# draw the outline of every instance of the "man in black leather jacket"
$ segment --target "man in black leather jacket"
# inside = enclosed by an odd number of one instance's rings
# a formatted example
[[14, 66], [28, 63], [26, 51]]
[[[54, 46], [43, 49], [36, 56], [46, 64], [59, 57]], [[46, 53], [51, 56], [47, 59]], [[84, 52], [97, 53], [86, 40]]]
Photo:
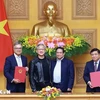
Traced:
[[29, 65], [29, 80], [32, 91], [33, 92], [38, 91], [45, 87], [49, 85], [50, 86], [51, 85], [50, 76], [50, 60], [49, 59], [45, 57], [45, 52], [46, 48], [45, 45], [41, 44], [39, 44], [38, 46], [37, 44], [36, 51], [37, 53], [37, 57], [32, 60]]

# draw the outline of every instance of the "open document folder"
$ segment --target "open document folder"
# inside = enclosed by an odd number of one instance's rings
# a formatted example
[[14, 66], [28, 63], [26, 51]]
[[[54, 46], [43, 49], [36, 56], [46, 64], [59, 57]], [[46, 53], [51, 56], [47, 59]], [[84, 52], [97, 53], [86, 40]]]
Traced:
[[100, 87], [100, 71], [96, 71], [98, 72], [91, 72], [90, 75], [91, 83], [93, 87]]

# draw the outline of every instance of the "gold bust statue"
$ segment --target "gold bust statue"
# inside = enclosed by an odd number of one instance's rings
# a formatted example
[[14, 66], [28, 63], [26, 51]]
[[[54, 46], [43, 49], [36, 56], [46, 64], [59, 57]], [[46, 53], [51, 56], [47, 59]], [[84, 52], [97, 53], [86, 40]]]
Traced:
[[56, 18], [55, 20], [57, 13], [57, 6], [54, 2], [50, 1], [46, 2], [44, 5], [44, 7], [43, 11], [45, 15], [47, 18], [45, 21], [38, 23], [37, 24], [33, 26], [32, 33], [30, 34], [37, 36], [35, 35], [44, 36], [68, 36], [70, 33], [68, 26], [66, 24], [56, 21]]

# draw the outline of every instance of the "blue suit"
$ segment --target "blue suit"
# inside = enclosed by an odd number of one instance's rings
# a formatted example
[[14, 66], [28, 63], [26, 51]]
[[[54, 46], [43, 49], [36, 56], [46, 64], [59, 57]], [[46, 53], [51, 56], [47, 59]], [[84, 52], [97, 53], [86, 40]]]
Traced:
[[[89, 88], [91, 87], [87, 84], [88, 82], [89, 80], [90, 82], [90, 74], [91, 72], [95, 72], [94, 67], [94, 61], [92, 60], [88, 62], [87, 62], [85, 67], [83, 76], [84, 80], [85, 81], [87, 85], [86, 92], [100, 92], [100, 87], [93, 88]], [[100, 71], [100, 61], [98, 67], [97, 71]]]
[[[67, 92], [68, 87], [69, 88], [72, 89], [73, 88], [74, 80], [74, 65], [72, 61], [68, 59], [64, 58], [61, 60], [61, 79], [60, 88], [62, 92]], [[51, 61], [51, 79], [53, 82], [53, 72], [56, 64], [56, 60], [52, 60], [54, 61]]]
[[[12, 56], [7, 57], [5, 61], [4, 70], [4, 76], [5, 76], [7, 80], [6, 89], [11, 91], [12, 92], [25, 92], [25, 83], [20, 83], [16, 84], [13, 82], [12, 81], [14, 78], [15, 67], [18, 66], [14, 55], [10, 55]], [[21, 55], [22, 63], [23, 67], [26, 67], [27, 65], [27, 58]]]

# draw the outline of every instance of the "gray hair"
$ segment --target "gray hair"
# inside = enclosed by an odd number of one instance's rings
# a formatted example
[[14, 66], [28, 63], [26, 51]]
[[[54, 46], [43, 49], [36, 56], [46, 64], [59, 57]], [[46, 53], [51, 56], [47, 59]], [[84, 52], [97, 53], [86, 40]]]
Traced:
[[22, 46], [21, 42], [18, 41], [14, 43], [13, 46], [13, 47], [17, 45], [21, 45]]
[[45, 50], [46, 48], [47, 47], [43, 44], [39, 44], [36, 46], [36, 50], [37, 50], [39, 46], [43, 46]]

